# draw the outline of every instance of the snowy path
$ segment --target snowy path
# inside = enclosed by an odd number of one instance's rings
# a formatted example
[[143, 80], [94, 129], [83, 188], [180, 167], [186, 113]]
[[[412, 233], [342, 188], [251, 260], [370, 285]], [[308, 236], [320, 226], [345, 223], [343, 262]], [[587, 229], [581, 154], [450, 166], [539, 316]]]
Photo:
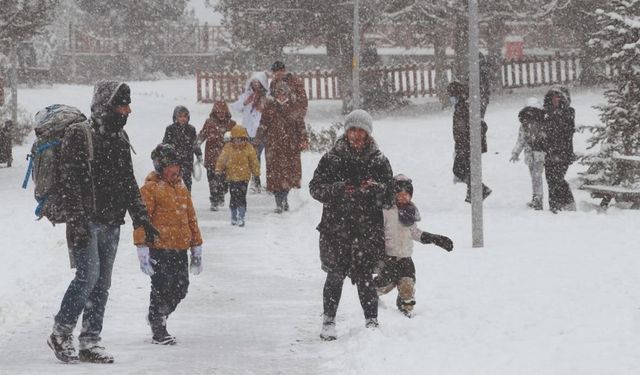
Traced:
[[[484, 180], [494, 191], [485, 204], [485, 249], [471, 249], [469, 206], [463, 202], [464, 186], [451, 184], [451, 113], [421, 114], [417, 117], [395, 116], [376, 119], [373, 132], [396, 172], [411, 175], [416, 188], [415, 199], [423, 215], [422, 229], [451, 236], [456, 246], [452, 253], [416, 243], [417, 292], [416, 318], [408, 320], [395, 310], [394, 295], [383, 296], [380, 311], [380, 330], [366, 331], [355, 289], [347, 280], [337, 317], [338, 341], [326, 343], [319, 340], [323, 272], [319, 268], [316, 227], [322, 207], [310, 197], [306, 187], [320, 155], [303, 155], [303, 188], [291, 196], [292, 211], [282, 216], [271, 214], [274, 199], [267, 194], [250, 195], [246, 228], [230, 227], [227, 211], [209, 212], [205, 182], [196, 183], [193, 193], [205, 242], [204, 273], [192, 278], [188, 296], [169, 320], [169, 330], [181, 341], [175, 348], [149, 345], [150, 333], [144, 319], [148, 303], [149, 281], [138, 269], [129, 222], [123, 228], [103, 334], [105, 346], [117, 357], [115, 365], [59, 365], [45, 343], [56, 309], [73, 273], [68, 269], [63, 228], [33, 222], [31, 193], [17, 189], [23, 178], [25, 146], [15, 149], [15, 168], [0, 168], [0, 233], [3, 239], [0, 270], [0, 374], [350, 374], [478, 374], [585, 375], [606, 374], [637, 375], [640, 371], [640, 297], [639, 212], [612, 207], [606, 215], [588, 209], [592, 201], [584, 191], [573, 190], [582, 211], [556, 214], [528, 211], [523, 204], [531, 197], [527, 167], [507, 161], [517, 133], [516, 115], [524, 100], [523, 95], [493, 99], [487, 114], [489, 151], [483, 158]], [[159, 139], [175, 104], [186, 103], [192, 110], [192, 120], [199, 128], [210, 107], [194, 104], [192, 81], [133, 82], [134, 113], [127, 127], [138, 155], [133, 158], [139, 182], [151, 168], [148, 155]], [[33, 112], [53, 99], [88, 110], [90, 86], [59, 86], [22, 91], [21, 103]], [[590, 107], [601, 100], [601, 93], [584, 91], [572, 94], [579, 125], [597, 122], [597, 113]], [[312, 103], [309, 123], [323, 127], [340, 118], [330, 103]], [[576, 150], [584, 149], [584, 135], [575, 135]], [[573, 165], [568, 177], [573, 181], [582, 167]]]

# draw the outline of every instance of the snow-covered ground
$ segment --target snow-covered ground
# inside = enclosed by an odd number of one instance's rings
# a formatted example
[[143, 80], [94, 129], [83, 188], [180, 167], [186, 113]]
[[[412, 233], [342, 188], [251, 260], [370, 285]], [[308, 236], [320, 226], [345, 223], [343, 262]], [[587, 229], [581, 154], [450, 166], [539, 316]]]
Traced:
[[[316, 226], [322, 206], [311, 198], [306, 186], [321, 155], [303, 155], [303, 188], [291, 196], [292, 211], [280, 216], [270, 213], [275, 204], [270, 194], [250, 195], [246, 228], [231, 227], [227, 211], [209, 212], [206, 181], [195, 182], [193, 194], [205, 242], [204, 273], [191, 279], [189, 294], [169, 320], [169, 331], [178, 337], [179, 345], [171, 347], [152, 346], [145, 316], [148, 305], [149, 279], [139, 271], [129, 222], [123, 227], [103, 333], [104, 344], [116, 357], [114, 365], [65, 365], [57, 362], [45, 342], [63, 294], [74, 273], [69, 268], [63, 227], [34, 221], [32, 191], [20, 189], [26, 166], [27, 145], [14, 148], [14, 168], [0, 168], [0, 233], [4, 244], [0, 253], [0, 374], [386, 374], [568, 374], [638, 374], [640, 370], [640, 291], [640, 257], [638, 253], [638, 211], [612, 207], [605, 215], [589, 209], [592, 199], [584, 192], [573, 189], [581, 210], [553, 215], [549, 211], [535, 212], [524, 208], [531, 195], [527, 166], [507, 162], [517, 134], [517, 113], [528, 95], [543, 96], [543, 89], [493, 98], [487, 113], [489, 152], [483, 157], [484, 181], [494, 190], [484, 205], [485, 248], [471, 248], [470, 206], [464, 202], [465, 186], [452, 184], [452, 156], [451, 113], [416, 109], [410, 113], [376, 117], [373, 134], [396, 172], [413, 177], [416, 202], [423, 216], [422, 229], [451, 236], [456, 249], [449, 254], [436, 247], [416, 244], [417, 292], [416, 317], [408, 320], [395, 309], [393, 293], [381, 299], [379, 330], [366, 330], [355, 289], [347, 280], [337, 319], [338, 341], [322, 342], [318, 336], [321, 323], [323, 274], [319, 264]], [[152, 168], [149, 153], [161, 139], [175, 104], [185, 104], [192, 110], [191, 122], [200, 128], [211, 106], [196, 103], [193, 79], [132, 83], [133, 111], [126, 128], [137, 152], [133, 159], [139, 183]], [[56, 102], [76, 105], [88, 114], [92, 87], [56, 85], [20, 91], [20, 104], [32, 112]], [[601, 91], [576, 91], [572, 94], [578, 124], [596, 123], [598, 114], [591, 106], [602, 101]], [[312, 102], [308, 122], [320, 128], [340, 119], [338, 102]], [[585, 134], [575, 135], [576, 150], [584, 150]], [[573, 165], [568, 176], [573, 180], [582, 167]]]

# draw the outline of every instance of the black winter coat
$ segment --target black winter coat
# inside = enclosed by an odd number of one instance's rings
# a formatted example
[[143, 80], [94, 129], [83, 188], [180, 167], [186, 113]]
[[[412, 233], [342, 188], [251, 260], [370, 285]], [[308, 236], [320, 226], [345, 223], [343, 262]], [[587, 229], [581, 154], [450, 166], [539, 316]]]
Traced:
[[546, 132], [544, 119], [545, 115], [545, 111], [539, 108], [528, 106], [520, 110], [518, 117], [525, 131], [525, 143], [530, 147], [532, 151], [546, 151], [547, 147], [546, 138]]
[[[384, 240], [383, 207], [390, 205], [393, 194], [392, 182], [393, 178], [392, 170], [389, 162], [373, 141], [360, 153], [355, 152], [349, 145], [345, 135], [336, 141], [335, 146], [322, 157], [309, 184], [311, 196], [323, 204], [322, 220], [316, 229], [320, 232], [320, 257], [323, 269], [327, 272], [337, 272], [350, 276], [353, 282], [360, 276], [372, 274], [377, 261], [384, 257]], [[350, 195], [345, 192], [346, 185], [359, 187], [361, 182], [369, 179], [375, 181], [376, 185], [368, 191], [357, 191]]]
[[[137, 183], [134, 175], [128, 137], [124, 130], [114, 133], [102, 132], [92, 119], [82, 124], [73, 126], [68, 129], [64, 137], [61, 154], [64, 205], [67, 219], [86, 220], [109, 225], [123, 225], [126, 211], [128, 211], [133, 221], [134, 227], [141, 225], [143, 221], [148, 221], [147, 211], [142, 201]], [[91, 127], [91, 140], [93, 147], [93, 161], [89, 163], [89, 150], [87, 132], [81, 127]]]
[[[68, 127], [64, 137], [61, 150], [61, 177], [64, 208], [67, 220], [88, 221], [111, 225], [124, 225], [124, 215], [128, 210], [135, 227], [149, 221], [147, 211], [142, 201], [137, 183], [134, 176], [128, 136], [122, 128], [126, 122], [126, 118], [116, 115], [110, 102], [114, 96], [125, 84], [113, 81], [100, 81], [95, 88], [91, 106], [92, 117], [84, 123]], [[93, 161], [89, 162], [90, 149], [93, 154]]]
[[[453, 134], [455, 145], [455, 156], [453, 168], [453, 174], [465, 182], [470, 177], [470, 140], [469, 117], [469, 106], [465, 99], [460, 99], [456, 104], [453, 117]], [[481, 153], [487, 152], [487, 144], [486, 135], [488, 127], [484, 121], [481, 121]]]
[[193, 169], [194, 155], [202, 156], [202, 152], [196, 141], [197, 139], [197, 133], [195, 128], [192, 124], [181, 125], [175, 122], [166, 128], [162, 143], [170, 144], [175, 148], [183, 174], [190, 174]]
[[[546, 149], [547, 153], [546, 160], [552, 162], [571, 163], [574, 161], [573, 138], [575, 131], [575, 112], [574, 108], [570, 107], [568, 99], [564, 93], [558, 90], [550, 90], [546, 95], [544, 101], [545, 116], [544, 117], [544, 126], [547, 146]], [[552, 102], [552, 97], [557, 95], [561, 98], [559, 107], [554, 108]]]

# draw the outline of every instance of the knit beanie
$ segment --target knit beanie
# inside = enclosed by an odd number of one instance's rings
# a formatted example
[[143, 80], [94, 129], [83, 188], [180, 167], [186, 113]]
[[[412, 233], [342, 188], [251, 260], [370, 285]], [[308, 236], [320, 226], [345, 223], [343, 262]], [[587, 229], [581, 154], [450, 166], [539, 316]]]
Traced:
[[357, 109], [348, 114], [345, 119], [345, 129], [347, 130], [351, 128], [358, 128], [364, 130], [370, 137], [373, 131], [372, 126], [373, 119], [365, 110]]
[[168, 144], [160, 144], [151, 152], [151, 158], [153, 162], [154, 168], [158, 173], [162, 173], [167, 166], [175, 164], [179, 164], [176, 150], [172, 145]]
[[401, 174], [394, 176], [394, 192], [397, 193], [403, 191], [404, 191], [408, 192], [412, 197], [413, 195], [413, 189], [412, 180], [406, 176], [402, 174]]

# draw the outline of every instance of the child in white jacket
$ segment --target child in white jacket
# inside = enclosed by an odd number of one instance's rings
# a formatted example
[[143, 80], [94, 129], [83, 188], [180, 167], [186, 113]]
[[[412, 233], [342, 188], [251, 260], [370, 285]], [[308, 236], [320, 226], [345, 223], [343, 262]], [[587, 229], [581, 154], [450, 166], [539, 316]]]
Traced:
[[546, 136], [544, 130], [544, 119], [545, 113], [536, 98], [529, 98], [525, 107], [520, 111], [518, 115], [520, 122], [519, 132], [517, 141], [513, 149], [510, 161], [515, 162], [519, 160], [519, 156], [524, 149], [524, 160], [530, 171], [532, 188], [532, 198], [531, 202], [527, 203], [528, 207], [538, 210], [543, 210], [543, 181], [542, 177], [544, 169], [546, 142]]
[[448, 237], [423, 231], [417, 227], [416, 222], [421, 220], [417, 207], [411, 201], [413, 190], [412, 180], [401, 174], [394, 177], [395, 198], [394, 203], [389, 209], [383, 209], [385, 237], [385, 251], [386, 255], [383, 266], [374, 281], [379, 295], [384, 295], [397, 287], [398, 291], [396, 302], [397, 308], [407, 316], [411, 318], [415, 300], [414, 286], [416, 278], [415, 273], [415, 267], [411, 257], [413, 250], [413, 241], [418, 241], [424, 244], [432, 243], [448, 251], [453, 250], [453, 242]]

